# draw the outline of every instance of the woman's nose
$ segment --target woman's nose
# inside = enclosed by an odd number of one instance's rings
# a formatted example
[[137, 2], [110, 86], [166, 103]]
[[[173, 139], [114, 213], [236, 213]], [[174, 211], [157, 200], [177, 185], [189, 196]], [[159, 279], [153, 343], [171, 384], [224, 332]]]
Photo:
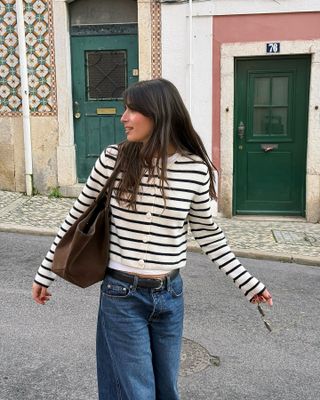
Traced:
[[120, 120], [122, 123], [126, 121], [127, 119], [127, 113], [125, 110], [120, 119]]

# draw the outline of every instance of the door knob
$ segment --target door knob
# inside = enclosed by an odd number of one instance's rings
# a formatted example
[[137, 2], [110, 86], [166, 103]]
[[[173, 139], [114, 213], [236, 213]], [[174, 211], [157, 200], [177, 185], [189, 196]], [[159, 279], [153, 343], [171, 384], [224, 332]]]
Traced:
[[79, 119], [81, 116], [80, 108], [80, 104], [76, 101], [74, 103], [74, 118]]
[[237, 129], [238, 129], [238, 135], [241, 141], [243, 139], [245, 131], [245, 126], [243, 122], [241, 120], [239, 124], [239, 125]]

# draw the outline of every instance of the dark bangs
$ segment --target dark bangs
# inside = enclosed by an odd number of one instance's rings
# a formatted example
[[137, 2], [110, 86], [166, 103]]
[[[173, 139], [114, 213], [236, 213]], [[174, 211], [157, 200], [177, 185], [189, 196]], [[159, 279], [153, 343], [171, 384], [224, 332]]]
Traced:
[[133, 110], [139, 112], [145, 116], [154, 119], [154, 114], [148, 106], [150, 103], [147, 98], [146, 92], [143, 87], [138, 85], [136, 86], [132, 86], [127, 88], [124, 93], [123, 96], [124, 105]]

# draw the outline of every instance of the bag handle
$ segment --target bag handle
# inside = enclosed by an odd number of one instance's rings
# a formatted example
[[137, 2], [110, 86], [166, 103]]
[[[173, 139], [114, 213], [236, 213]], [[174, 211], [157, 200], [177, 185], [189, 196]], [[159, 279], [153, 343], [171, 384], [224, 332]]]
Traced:
[[107, 191], [107, 194], [105, 202], [105, 207], [109, 206], [110, 203], [113, 186], [116, 180], [116, 178], [120, 170], [119, 155], [120, 150], [118, 147], [118, 154], [114, 169], [113, 170], [112, 174], [110, 176], [107, 180], [104, 186], [101, 190], [98, 196], [95, 200], [96, 204], [98, 204], [102, 201], [104, 201], [105, 195]]
[[[83, 233], [87, 233], [95, 220], [100, 211], [104, 209], [104, 208], [108, 209], [110, 205], [113, 187], [114, 184], [119, 171], [120, 171], [120, 165], [117, 159], [113, 172], [107, 180], [104, 186], [100, 192], [98, 196], [94, 201], [93, 210], [88, 220], [83, 228]], [[107, 191], [107, 196], [105, 195]]]

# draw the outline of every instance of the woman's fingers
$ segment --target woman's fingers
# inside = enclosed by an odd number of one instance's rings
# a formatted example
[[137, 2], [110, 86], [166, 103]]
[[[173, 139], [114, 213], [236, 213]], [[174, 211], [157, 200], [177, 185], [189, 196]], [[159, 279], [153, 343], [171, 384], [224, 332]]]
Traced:
[[47, 288], [43, 287], [41, 291], [41, 298], [40, 298], [41, 300], [46, 302], [47, 301], [50, 299], [51, 294], [49, 293]]
[[252, 300], [250, 301], [254, 304], [259, 303], [261, 302], [266, 303], [270, 306], [274, 305], [273, 304], [272, 297], [268, 290], [266, 288], [261, 294], [253, 296]]
[[271, 306], [273, 305], [272, 297], [268, 290], [266, 288], [265, 290], [262, 294], [263, 297], [265, 301], [265, 303], [266, 301], [268, 305]]
[[36, 303], [40, 304], [44, 304], [50, 299], [51, 293], [48, 292], [48, 289], [42, 286], [37, 284], [34, 282], [32, 286], [32, 297], [35, 301]]

